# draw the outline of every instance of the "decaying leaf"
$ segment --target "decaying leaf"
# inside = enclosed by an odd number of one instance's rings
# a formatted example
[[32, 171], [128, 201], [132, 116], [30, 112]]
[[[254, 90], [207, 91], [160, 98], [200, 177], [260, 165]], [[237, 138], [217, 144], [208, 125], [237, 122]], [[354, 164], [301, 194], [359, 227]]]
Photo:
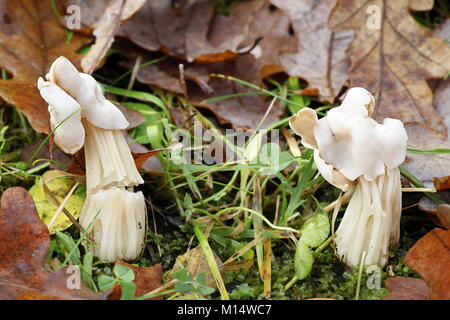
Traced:
[[438, 206], [436, 211], [437, 211], [436, 215], [440, 222], [442, 226], [449, 230], [450, 230], [450, 205], [448, 204], [442, 204]]
[[[162, 266], [159, 264], [149, 267], [140, 267], [133, 265], [127, 263], [119, 260], [115, 262], [118, 264], [123, 265], [131, 269], [134, 273], [135, 277], [134, 281], [136, 285], [136, 297], [142, 296], [160, 287], [163, 274]], [[151, 300], [163, 300], [162, 296], [150, 299]], [[120, 297], [120, 292], [118, 292], [118, 297]], [[111, 301], [112, 297], [109, 298]]]
[[[205, 272], [207, 277], [206, 283], [208, 287], [217, 288], [217, 284], [211, 272], [208, 264], [202, 249], [200, 245], [192, 249], [191, 249], [184, 254], [177, 257], [177, 263], [175, 263], [173, 268], [171, 272], [173, 273], [180, 269], [182, 265], [188, 271], [195, 277], [200, 272]], [[214, 256], [217, 264], [221, 269], [221, 273], [224, 270], [221, 267], [223, 264], [219, 257], [214, 253]]]
[[62, 268], [55, 272], [49, 273], [44, 270], [45, 259], [48, 253], [50, 242], [50, 237], [47, 227], [39, 218], [32, 199], [26, 190], [18, 187], [13, 187], [4, 192], [1, 199], [0, 220], [0, 299], [31, 300], [54, 299], [105, 299], [109, 293], [98, 294], [91, 291], [81, 283], [73, 268], [69, 267]]
[[357, 35], [349, 48], [348, 53], [351, 64], [349, 70], [350, 82], [351, 86], [362, 86], [374, 93], [376, 104], [375, 117], [379, 120], [389, 117], [400, 119], [404, 122], [413, 122], [426, 123], [430, 127], [443, 134], [447, 135], [447, 129], [442, 119], [432, 106], [432, 93], [425, 79], [444, 77], [450, 70], [450, 45], [418, 24], [409, 13], [409, 9], [418, 11], [431, 9], [433, 1], [417, 1], [401, 0], [395, 1], [373, 0], [340, 0], [331, 14], [329, 22], [331, 28], [336, 31], [353, 29]]
[[333, 102], [334, 98], [338, 95], [348, 78], [347, 70], [349, 65], [349, 60], [345, 52], [347, 49], [353, 37], [353, 32], [348, 30], [334, 32], [328, 28], [328, 17], [337, 0], [272, 0], [272, 3], [286, 12], [291, 18], [293, 28], [299, 40], [298, 45], [297, 52], [285, 54], [281, 56], [281, 64], [289, 75], [303, 78], [308, 81], [310, 87], [318, 89], [322, 99]]
[[76, 182], [67, 176], [65, 177], [61, 174], [56, 175], [55, 178], [48, 179], [53, 172], [59, 173], [51, 170], [46, 172], [35, 184], [29, 191], [34, 201], [39, 216], [49, 229], [51, 235], [58, 231], [62, 231], [73, 225], [70, 220], [62, 211], [58, 211], [58, 207], [48, 198], [45, 192], [43, 184], [45, 183], [47, 187], [56, 199], [61, 203], [62, 203], [71, 190], [72, 194], [67, 201], [65, 207], [75, 219], [78, 219], [83, 205], [85, 196], [84, 195], [81, 187], [77, 192], [71, 188], [76, 188], [75, 184]]
[[[119, 35], [127, 38], [139, 47], [154, 52], [160, 50], [174, 57], [140, 69], [136, 76], [138, 81], [167, 90], [186, 97], [190, 103], [213, 111], [221, 123], [229, 123], [238, 128], [255, 128], [264, 114], [270, 102], [268, 98], [260, 95], [252, 89], [227, 79], [220, 79], [210, 75], [215, 74], [223, 74], [235, 77], [263, 87], [262, 79], [283, 71], [280, 55], [295, 51], [297, 40], [290, 32], [291, 23], [287, 14], [271, 4], [270, 0], [254, 0], [240, 2], [233, 6], [229, 16], [224, 16], [214, 12], [214, 2], [198, 0], [175, 5], [165, 2], [149, 2], [121, 27]], [[281, 113], [277, 104], [268, 116], [264, 127], [278, 120]], [[141, 52], [136, 54], [144, 56], [144, 62], [153, 59], [151, 54]], [[179, 64], [184, 64], [183, 76], [180, 76]], [[160, 24], [164, 21], [170, 20], [171, 24]], [[121, 50], [129, 54], [129, 49]]]
[[426, 283], [424, 280], [410, 277], [396, 276], [395, 277], [391, 277], [385, 280], [385, 286], [389, 289], [390, 293], [384, 300], [429, 300], [429, 291]]
[[[420, 199], [419, 204], [419, 209], [428, 213], [436, 217], [437, 218], [433, 221], [440, 226], [447, 228], [445, 229], [450, 229], [450, 205], [446, 204], [438, 204], [436, 203], [428, 197], [426, 195]], [[444, 190], [436, 193], [435, 196], [447, 203], [450, 203], [450, 190]]]
[[443, 177], [439, 177], [433, 178], [433, 183], [437, 191], [446, 190], [446, 189], [450, 189], [450, 176], [445, 176]]
[[[71, 157], [63, 152], [62, 150], [56, 148], [56, 144], [51, 156], [50, 151], [49, 142], [45, 143], [41, 148], [44, 138], [40, 138], [30, 144], [25, 146], [22, 151], [21, 156], [21, 161], [29, 163], [31, 158], [34, 156], [31, 162], [30, 167], [34, 167], [43, 163], [39, 162], [33, 164], [34, 160], [43, 159], [53, 159], [54, 162], [49, 166], [53, 169], [58, 169], [63, 170], [71, 161]], [[36, 151], [38, 153], [35, 155]]]
[[[442, 80], [438, 85], [435, 91], [434, 100], [433, 100], [435, 108], [442, 118], [443, 118], [447, 128], [450, 128], [450, 78], [445, 79], [447, 80]], [[450, 130], [448, 130], [447, 136], [450, 140]], [[449, 34], [450, 37], [450, 31]]]
[[[178, 62], [168, 59], [160, 64], [152, 65], [140, 69], [137, 75], [137, 80], [143, 83], [158, 87], [186, 97], [191, 104], [210, 110], [215, 114], [221, 123], [231, 124], [236, 128], [257, 128], [272, 100], [268, 97], [262, 95], [253, 89], [229, 79], [215, 77], [210, 74], [223, 74], [232, 76], [254, 84], [263, 86], [259, 67], [252, 55], [248, 54], [223, 62], [204, 65], [190, 64], [185, 65], [185, 79], [188, 84], [187, 91], [180, 80], [178, 69]], [[282, 113], [278, 102], [274, 106], [261, 127], [266, 127], [278, 121]]]
[[[288, 69], [283, 67], [283, 56], [295, 52], [298, 42], [296, 36], [292, 34], [292, 23], [288, 14], [274, 5], [274, 1], [262, 0], [263, 5], [253, 14], [255, 15], [249, 28], [247, 38], [243, 43], [244, 46], [250, 48], [255, 44], [255, 38], [259, 40], [254, 49], [251, 50], [251, 53], [255, 59], [255, 68], [259, 70], [261, 79], [266, 78], [278, 73], [288, 71]], [[240, 8], [237, 4], [234, 10], [239, 11], [246, 8]]]
[[[408, 153], [406, 161], [404, 165], [420, 180], [428, 187], [432, 187], [434, 186], [433, 182], [434, 178], [444, 177], [448, 176], [450, 169], [450, 154], [416, 154]], [[436, 132], [433, 128], [425, 124], [417, 123], [408, 123], [404, 125], [408, 133], [408, 147], [410, 148], [422, 150], [430, 150], [444, 148], [450, 148], [450, 141], [440, 134], [440, 132]]]
[[240, 46], [245, 39], [251, 22], [254, 16], [252, 13], [256, 11], [263, 5], [264, 1], [251, 0], [240, 3], [233, 8], [229, 18], [215, 14], [215, 2], [207, 0], [194, 0], [181, 2], [161, 1], [147, 1], [143, 8], [125, 24], [121, 27], [120, 35], [127, 37], [134, 43], [147, 50], [152, 51], [161, 50], [173, 56], [185, 59], [190, 62], [195, 61], [206, 62], [221, 61], [235, 57], [240, 53]]
[[80, 7], [82, 14], [82, 18], [86, 12], [87, 16], [83, 22], [91, 22], [89, 27], [94, 28], [92, 33], [96, 38], [95, 42], [91, 47], [88, 53], [81, 59], [81, 67], [84, 72], [90, 74], [98, 67], [114, 40], [114, 38], [121, 24], [128, 19], [145, 4], [146, 0], [121, 0], [99, 1], [88, 0], [80, 1], [71, 1]]
[[60, 56], [66, 56], [74, 65], [79, 65], [80, 55], [75, 53], [90, 39], [81, 35], [75, 35], [69, 43], [65, 30], [52, 10], [50, 1], [30, 0], [0, 0], [0, 9], [5, 10], [0, 13], [0, 63], [0, 68], [4, 68], [12, 75], [12, 79], [0, 80], [0, 96], [7, 102], [13, 105], [24, 113], [33, 128], [40, 132], [49, 132], [49, 118], [46, 105], [42, 99], [36, 86], [36, 82], [39, 76], [43, 76], [47, 73], [51, 63]]
[[430, 299], [450, 299], [450, 230], [446, 230], [435, 228], [419, 240], [408, 252], [404, 260], [406, 264], [421, 275], [421, 276], [426, 282], [430, 290]]
[[129, 125], [126, 130], [129, 130], [135, 128], [141, 125], [145, 122], [145, 117], [139, 112], [135, 110], [120, 104], [116, 106], [122, 111], [120, 112], [122, 112], [129, 123]]

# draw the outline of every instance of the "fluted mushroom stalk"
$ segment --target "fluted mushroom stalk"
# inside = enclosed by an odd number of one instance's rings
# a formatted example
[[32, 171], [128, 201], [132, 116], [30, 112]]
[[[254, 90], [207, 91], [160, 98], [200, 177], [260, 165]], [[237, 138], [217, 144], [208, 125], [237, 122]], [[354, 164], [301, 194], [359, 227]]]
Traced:
[[396, 119], [386, 118], [382, 124], [378, 123], [370, 117], [374, 109], [374, 98], [366, 89], [357, 87], [349, 90], [340, 106], [330, 110], [327, 115], [319, 120], [314, 110], [307, 108], [301, 110], [290, 119], [290, 127], [302, 137], [302, 145], [314, 149], [314, 161], [321, 175], [331, 184], [346, 192], [353, 186], [354, 192], [336, 232], [335, 243], [337, 255], [350, 266], [358, 266], [365, 251], [366, 255], [364, 262], [366, 265], [375, 264], [382, 266], [387, 263], [389, 245], [398, 242], [400, 229], [401, 201], [401, 189], [399, 165], [404, 162], [406, 151], [407, 135], [402, 122]]
[[143, 183], [122, 131], [128, 127], [128, 122], [119, 109], [105, 98], [98, 83], [92, 76], [78, 72], [68, 59], [61, 57], [54, 61], [45, 79], [38, 78], [38, 87], [44, 100], [49, 104], [50, 122], [54, 130], [55, 142], [64, 152], [73, 154], [85, 146], [87, 196], [80, 218], [80, 224], [86, 229], [90, 229], [90, 234], [96, 241], [93, 248], [95, 255], [102, 259], [113, 262], [117, 259], [134, 260], [141, 254], [145, 243], [146, 217], [146, 208], [143, 194], [130, 191], [132, 187]]
[[144, 248], [144, 242], [141, 240], [145, 238], [146, 226], [146, 209], [145, 200], [142, 192], [133, 193], [117, 187], [113, 187], [108, 189], [99, 191], [93, 194], [88, 197], [84, 206], [83, 213], [80, 217], [80, 224], [84, 226], [91, 224], [93, 221], [92, 230], [92, 235], [96, 244], [93, 248], [94, 255], [101, 259], [113, 262], [117, 259], [132, 260], [139, 256]]

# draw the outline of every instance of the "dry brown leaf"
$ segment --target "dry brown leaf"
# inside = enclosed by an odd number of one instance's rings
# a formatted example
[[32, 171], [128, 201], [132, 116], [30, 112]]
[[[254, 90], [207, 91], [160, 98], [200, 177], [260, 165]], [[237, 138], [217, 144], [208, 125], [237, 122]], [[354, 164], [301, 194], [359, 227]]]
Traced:
[[31, 300], [56, 299], [60, 300], [69, 299], [105, 299], [109, 293], [98, 294], [91, 291], [81, 283], [81, 289], [69, 289], [68, 283], [70, 283], [74, 273], [66, 267], [52, 273], [48, 273], [44, 269], [45, 260], [50, 246], [50, 237], [47, 227], [39, 218], [32, 198], [26, 190], [15, 186], [5, 191], [1, 199], [0, 220], [0, 299]]
[[[140, 267], [132, 265], [119, 260], [115, 262], [118, 264], [123, 265], [131, 269], [134, 273], [135, 277], [136, 291], [135, 296], [137, 297], [145, 295], [161, 286], [161, 281], [163, 274], [162, 266], [159, 264], [153, 266], [147, 267]], [[148, 300], [162, 300], [163, 298], [161, 295], [160, 297], [156, 297]], [[116, 291], [117, 297], [121, 297], [121, 291], [120, 289]]]
[[430, 291], [430, 299], [450, 299], [450, 230], [446, 230], [435, 228], [419, 240], [408, 252], [404, 260], [407, 265], [415, 271], [419, 273], [426, 282]]
[[299, 39], [298, 44], [297, 52], [281, 55], [281, 64], [289, 75], [304, 78], [308, 83], [310, 87], [318, 89], [322, 99], [332, 102], [339, 93], [348, 78], [347, 70], [349, 65], [349, 60], [345, 52], [353, 38], [353, 32], [348, 30], [334, 32], [328, 28], [328, 17], [337, 0], [272, 0], [272, 3], [285, 11], [290, 16], [296, 36]]
[[[262, 0], [263, 6], [256, 12], [248, 31], [247, 39], [241, 44], [245, 47], [253, 47], [256, 38], [260, 40], [251, 53], [255, 58], [256, 68], [260, 69], [260, 77], [263, 79], [286, 70], [283, 66], [282, 56], [288, 53], [294, 52], [297, 47], [297, 38], [292, 33], [291, 29], [292, 25], [289, 16], [282, 10], [273, 5], [270, 0]], [[235, 10], [242, 10], [239, 6], [235, 6]]]
[[[195, 277], [200, 272], [205, 272], [207, 277], [206, 285], [213, 288], [217, 288], [217, 284], [212, 274], [208, 263], [205, 257], [203, 250], [200, 245], [189, 250], [183, 255], [178, 256], [177, 259], [178, 263], [175, 263], [173, 268], [171, 271], [172, 274], [181, 269], [180, 264]], [[222, 267], [223, 263], [214, 251], [213, 253], [214, 257], [219, 268], [221, 273], [223, 273], [223, 269]]]
[[450, 205], [448, 204], [442, 204], [438, 206], [437, 205], [436, 214], [436, 215], [441, 225], [447, 229], [450, 230]]
[[[223, 62], [208, 64], [184, 64], [184, 78], [188, 86], [184, 87], [180, 79], [178, 70], [179, 60], [169, 59], [140, 69], [136, 77], [139, 82], [158, 87], [187, 97], [189, 102], [213, 112], [221, 123], [230, 123], [236, 128], [256, 128], [269, 106], [271, 101], [269, 97], [258, 94], [254, 94], [223, 99], [216, 99], [224, 96], [255, 92], [255, 90], [231, 80], [209, 76], [212, 74], [223, 74], [230, 75], [257, 85], [264, 86], [261, 80], [260, 66], [252, 55], [246, 54]], [[277, 102], [263, 124], [263, 128], [278, 121], [282, 113], [282, 111]], [[142, 61], [149, 61], [148, 57]]]
[[[447, 128], [450, 128], [450, 78], [445, 79], [447, 80], [440, 81], [435, 91], [433, 103], [437, 111], [443, 119], [445, 124], [446, 124]], [[450, 131], [448, 129], [447, 138], [450, 139]]]
[[83, 23], [92, 23], [88, 26], [94, 29], [92, 33], [96, 38], [95, 42], [91, 47], [88, 53], [81, 59], [81, 67], [84, 72], [90, 74], [98, 67], [112, 44], [115, 36], [121, 24], [128, 19], [140, 9], [144, 5], [146, 0], [118, 0], [102, 1], [86, 0], [82, 1], [76, 0], [71, 3], [80, 6], [81, 16], [88, 12], [86, 19], [85, 17]]
[[39, 76], [43, 76], [47, 73], [51, 63], [60, 56], [65, 56], [78, 67], [80, 56], [75, 52], [82, 47], [90, 38], [76, 34], [68, 44], [66, 33], [51, 8], [50, 1], [30, 0], [0, 0], [0, 15], [0, 63], [0, 67], [5, 69], [14, 77], [9, 80], [0, 80], [0, 95], [4, 100], [13, 105], [24, 113], [33, 128], [40, 132], [49, 132], [49, 118], [46, 105], [42, 99], [36, 86], [36, 82]]
[[410, 277], [396, 276], [395, 277], [391, 277], [385, 280], [385, 286], [389, 289], [390, 293], [384, 300], [429, 300], [429, 291], [426, 283], [424, 280]]
[[143, 48], [150, 51], [156, 51], [161, 50], [173, 56], [185, 59], [190, 62], [195, 61], [206, 62], [221, 61], [235, 57], [246, 48], [241, 46], [242, 42], [246, 39], [247, 33], [255, 13], [263, 5], [264, 1], [253, 0], [240, 3], [233, 8], [230, 17], [226, 17], [215, 14], [215, 2], [208, 0], [194, 0], [182, 2], [160, 1], [147, 1], [146, 5], [126, 23], [121, 27], [120, 35], [127, 37], [134, 43]]
[[138, 111], [135, 110], [123, 105], [119, 104], [117, 106], [124, 115], [129, 124], [129, 126], [125, 130], [129, 130], [137, 127], [143, 124], [146, 120], [144, 115]]
[[436, 190], [439, 191], [443, 190], [450, 189], [450, 176], [445, 176], [443, 177], [439, 177], [433, 178], [433, 183]]
[[[409, 9], [418, 11], [428, 9], [433, 5], [433, 1], [420, 1], [400, 0], [396, 1], [376, 0], [340, 0], [330, 16], [329, 25], [334, 31], [340, 31], [352, 29], [356, 32], [356, 37], [349, 48], [348, 53], [351, 62], [349, 73], [351, 86], [362, 86], [367, 88], [375, 95], [376, 105], [375, 115], [378, 121], [388, 117], [396, 118], [406, 122], [414, 122], [425, 123], [438, 132], [447, 135], [447, 129], [442, 119], [432, 106], [432, 93], [425, 79], [444, 77], [450, 70], [450, 45], [437, 37], [416, 22], [410, 14]], [[380, 21], [380, 29], [376, 29], [376, 21]], [[381, 20], [376, 19], [378, 13]]]
[[[426, 154], [416, 154], [408, 153], [405, 165], [407, 169], [414, 173], [414, 175], [428, 187], [433, 187], [433, 179], [435, 178], [448, 176], [450, 169], [450, 154], [436, 154], [432, 155]], [[406, 123], [405, 127], [408, 133], [408, 147], [410, 148], [422, 150], [428, 150], [444, 148], [450, 148], [450, 141], [428, 126], [423, 124], [415, 123]]]
[[[428, 213], [432, 215], [431, 217], [434, 223], [445, 228], [450, 229], [450, 212], [449, 205], [445, 204], [438, 204], [436, 203], [428, 197], [425, 196], [420, 199], [419, 204], [419, 209]], [[444, 190], [436, 193], [435, 196], [447, 203], [450, 203], [450, 190]]]
[[[194, 104], [201, 107], [206, 108], [214, 112], [221, 123], [230, 123], [235, 128], [255, 128], [259, 125], [271, 102], [271, 97], [260, 95], [255, 90], [234, 81], [228, 78], [211, 77], [206, 84], [213, 89], [213, 93], [207, 94], [203, 91], [194, 89], [189, 91], [189, 101]], [[259, 68], [253, 56], [248, 54], [236, 58], [228, 61], [211, 65], [209, 71], [210, 74], [220, 74], [229, 75], [253, 84], [264, 86], [261, 81]], [[260, 128], [265, 128], [278, 121], [282, 113], [278, 100], [277, 101]], [[239, 95], [234, 97], [229, 95]]]
[[[49, 141], [41, 147], [39, 151], [33, 159], [32, 163], [33, 162], [38, 159], [53, 159], [54, 161], [50, 166], [50, 168], [64, 170], [63, 168], [72, 162], [71, 157], [59, 149], [54, 149], [51, 156], [50, 152]], [[32, 143], [24, 147], [21, 153], [21, 160], [28, 163], [34, 154], [41, 145], [45, 138], [40, 138]], [[34, 167], [43, 163], [39, 162], [30, 165], [30, 167]], [[62, 164], [63, 166], [59, 166]]]

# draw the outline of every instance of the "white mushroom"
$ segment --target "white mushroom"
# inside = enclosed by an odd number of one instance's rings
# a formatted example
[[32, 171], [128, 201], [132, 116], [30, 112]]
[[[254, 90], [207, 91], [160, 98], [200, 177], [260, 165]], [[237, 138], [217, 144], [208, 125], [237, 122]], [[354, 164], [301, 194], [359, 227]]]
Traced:
[[38, 87], [42, 96], [49, 104], [48, 109], [50, 116], [51, 129], [54, 130], [54, 141], [63, 151], [70, 154], [74, 154], [83, 147], [85, 136], [85, 131], [81, 122], [81, 108], [78, 102], [56, 85], [49, 82], [45, 82], [42, 78], [38, 78]]
[[146, 228], [146, 209], [145, 200], [142, 192], [133, 193], [121, 188], [113, 187], [106, 190], [102, 190], [89, 196], [84, 206], [83, 213], [80, 217], [80, 224], [84, 226], [93, 223], [91, 230], [91, 234], [96, 243], [93, 249], [95, 256], [107, 261], [113, 262], [117, 259], [132, 260], [139, 256], [144, 248]]
[[361, 262], [363, 251], [367, 254], [364, 264], [372, 264], [385, 265], [387, 261], [389, 244], [398, 242], [400, 229], [401, 195], [400, 173], [398, 167], [404, 161], [406, 152], [407, 134], [401, 121], [388, 118], [381, 125], [369, 117], [374, 109], [374, 98], [365, 88], [352, 88], [347, 93], [341, 106], [331, 109], [326, 116], [318, 120], [314, 110], [307, 108], [300, 110], [290, 121], [291, 128], [302, 137], [302, 142], [306, 147], [314, 149], [315, 164], [322, 175], [328, 182], [345, 191], [355, 184], [355, 190], [336, 233], [335, 243], [338, 256], [349, 265], [356, 266]]
[[59, 86], [77, 101], [81, 105], [82, 111], [82, 116], [98, 128], [109, 129], [126, 129], [129, 125], [126, 119], [118, 108], [104, 97], [101, 88], [95, 79], [90, 75], [83, 73], [79, 73], [70, 61], [64, 57], [60, 57], [53, 62], [48, 74], [46, 76], [47, 80]]
[[146, 227], [145, 220], [146, 213], [145, 202], [142, 193], [134, 193], [125, 189], [141, 184], [143, 180], [138, 171], [125, 138], [121, 130], [127, 128], [128, 123], [120, 110], [105, 98], [98, 83], [89, 75], [81, 73], [64, 57], [59, 57], [52, 65], [45, 81], [39, 77], [38, 85], [41, 95], [49, 105], [52, 128], [57, 128], [54, 132], [56, 144], [66, 153], [73, 153], [79, 150], [84, 144], [86, 164], [87, 198], [80, 217], [80, 223], [86, 229], [93, 226], [90, 230], [92, 236], [97, 241], [94, 252], [97, 256], [112, 262], [117, 259], [133, 260], [138, 257], [144, 244]]

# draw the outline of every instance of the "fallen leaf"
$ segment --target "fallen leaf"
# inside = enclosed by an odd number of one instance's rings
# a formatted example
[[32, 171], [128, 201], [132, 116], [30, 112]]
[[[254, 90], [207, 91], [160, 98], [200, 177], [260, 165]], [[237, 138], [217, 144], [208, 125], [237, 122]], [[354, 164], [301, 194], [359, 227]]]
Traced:
[[144, 116], [139, 112], [135, 110], [120, 104], [117, 106], [124, 115], [126, 119], [129, 123], [129, 126], [125, 130], [129, 130], [137, 127], [143, 124], [146, 120]]
[[[434, 187], [433, 179], [448, 176], [450, 169], [450, 154], [417, 154], [407, 153], [407, 157], [404, 165], [409, 170], [421, 181], [428, 187]], [[434, 130], [429, 125], [418, 123], [406, 123], [405, 128], [408, 134], [408, 147], [410, 148], [422, 150], [429, 150], [445, 148], [450, 148], [450, 141], [444, 136]]]
[[[183, 255], [178, 256], [177, 259], [178, 263], [175, 263], [171, 271], [172, 274], [181, 268], [180, 264], [195, 277], [200, 272], [205, 272], [207, 277], [206, 283], [208, 287], [217, 288], [217, 284], [212, 274], [209, 266], [202, 249], [200, 245], [189, 250]], [[213, 252], [216, 262], [222, 273], [223, 269], [221, 267], [223, 264], [219, 257]]]
[[433, 183], [437, 191], [446, 190], [446, 189], [450, 189], [450, 176], [445, 176], [443, 177], [439, 177], [433, 178]]
[[[33, 162], [38, 159], [54, 159], [50, 166], [53, 169], [58, 169], [63, 170], [63, 167], [71, 163], [71, 157], [58, 148], [53, 150], [53, 154], [50, 156], [49, 143], [47, 142], [41, 147], [42, 142], [44, 141], [44, 138], [38, 138], [37, 140], [30, 144], [24, 147], [21, 153], [21, 160], [28, 163], [35, 153], [40, 146], [40, 150], [34, 157], [32, 162]], [[34, 167], [43, 163], [41, 162], [34, 163], [36, 164], [31, 163], [30, 167]]]
[[[242, 129], [258, 127], [271, 103], [271, 97], [260, 95], [258, 91], [243, 84], [238, 83], [227, 77], [211, 77], [207, 84], [214, 90], [209, 95], [200, 90], [191, 90], [189, 93], [189, 101], [197, 106], [205, 108], [213, 112], [221, 123], [229, 123], [235, 128]], [[256, 59], [251, 55], [244, 55], [228, 61], [211, 65], [209, 71], [210, 74], [222, 74], [226, 76], [232, 76], [241, 80], [264, 87], [260, 76], [260, 72], [255, 61]], [[271, 111], [259, 128], [266, 128], [279, 120], [283, 112], [278, 101], [276, 101]]]
[[142, 170], [143, 166], [148, 160], [148, 159], [161, 152], [166, 151], [170, 151], [182, 148], [183, 147], [182, 143], [178, 142], [175, 142], [175, 143], [166, 148], [155, 149], [144, 153], [139, 153], [133, 154], [134, 159], [136, 166], [138, 170]]
[[446, 204], [442, 204], [438, 206], [436, 211], [436, 215], [440, 222], [443, 227], [450, 230], [450, 205]]
[[397, 276], [391, 277], [385, 280], [385, 284], [391, 293], [386, 297], [382, 300], [429, 300], [429, 291], [426, 283], [424, 280], [410, 277]]
[[70, 285], [76, 276], [73, 269], [69, 266], [52, 273], [48, 273], [44, 269], [45, 260], [50, 246], [50, 236], [47, 228], [38, 216], [32, 198], [24, 188], [14, 187], [5, 191], [1, 199], [0, 220], [0, 273], [0, 299], [31, 300], [56, 299], [60, 300], [71, 299], [105, 299], [109, 293], [94, 293], [80, 282], [80, 289], [70, 289]]
[[337, 0], [272, 0], [272, 3], [283, 10], [290, 16], [295, 34], [298, 39], [298, 45], [297, 52], [293, 53], [288, 53], [281, 56], [281, 64], [289, 75], [304, 78], [308, 83], [310, 87], [319, 89], [321, 98], [327, 101], [333, 102], [335, 97], [338, 95], [348, 78], [347, 72], [349, 64], [349, 60], [345, 52], [353, 38], [353, 32], [348, 30], [340, 31], [333, 31], [328, 28], [328, 17]]
[[[450, 128], [450, 110], [449, 106], [450, 100], [450, 78], [445, 79], [447, 80], [442, 80], [438, 85], [435, 91], [433, 103], [437, 111], [444, 120], [445, 124], [446, 124], [447, 128]], [[450, 139], [450, 129], [447, 133], [447, 138]]]
[[408, 252], [404, 260], [409, 267], [421, 275], [429, 287], [431, 299], [450, 299], [450, 230], [446, 230], [435, 228], [419, 240]]
[[440, 133], [447, 135], [447, 128], [441, 118], [432, 105], [433, 96], [431, 90], [427, 84], [426, 79], [439, 78], [444, 77], [450, 70], [450, 45], [417, 23], [410, 14], [408, 10], [429, 10], [433, 5], [433, 0], [421, 1], [400, 0], [396, 1], [374, 0], [340, 0], [331, 13], [329, 22], [331, 29], [337, 31], [354, 30], [356, 35], [347, 52], [350, 59], [349, 73], [351, 86], [362, 86], [374, 93], [376, 103], [375, 114], [376, 119], [380, 121], [387, 117], [399, 119], [405, 122], [415, 122], [424, 123]]
[[[438, 204], [437, 204], [426, 196], [425, 196], [420, 199], [419, 207], [420, 209], [428, 212], [430, 210], [436, 210]], [[450, 203], [450, 190], [442, 190], [444, 191], [440, 191], [435, 194], [437, 197], [441, 199], [445, 202]], [[435, 213], [431, 212], [429, 212], [433, 214]]]
[[[282, 56], [295, 51], [298, 42], [296, 36], [291, 32], [292, 25], [291, 20], [287, 13], [275, 6], [274, 1], [262, 0], [263, 5], [255, 13], [249, 28], [247, 39], [241, 44], [245, 47], [251, 48], [254, 44], [256, 39], [260, 39], [254, 48], [250, 52], [255, 58], [255, 67], [260, 70], [260, 78], [264, 79], [278, 73], [284, 72], [289, 69], [283, 67]], [[234, 10], [239, 11], [245, 10], [245, 8], [241, 8], [237, 4]]]
[[[142, 83], [158, 87], [186, 97], [190, 103], [213, 112], [222, 124], [230, 124], [235, 128], [256, 128], [263, 117], [271, 101], [270, 97], [262, 95], [255, 90], [229, 79], [209, 76], [213, 74], [225, 74], [264, 87], [261, 77], [260, 68], [255, 57], [249, 54], [222, 62], [210, 64], [184, 64], [185, 79], [188, 84], [186, 91], [180, 80], [178, 68], [180, 60], [168, 59], [155, 65], [150, 65], [140, 69], [137, 74], [137, 80]], [[267, 127], [279, 120], [282, 113], [278, 101], [267, 117], [261, 128]], [[142, 61], [149, 61], [148, 57]]]
[[128, 19], [145, 4], [146, 0], [125, 0], [97, 1], [90, 0], [78, 1], [71, 2], [80, 7], [80, 10], [83, 14], [88, 13], [88, 18], [83, 21], [85, 25], [88, 20], [91, 24], [88, 26], [95, 29], [92, 32], [96, 39], [86, 55], [81, 59], [81, 67], [84, 72], [90, 74], [96, 69], [104, 58], [108, 50], [112, 45], [115, 36], [121, 24]]
[[43, 76], [47, 73], [51, 63], [60, 56], [65, 56], [78, 67], [80, 56], [75, 52], [88, 42], [89, 38], [81, 35], [76, 35], [68, 43], [66, 33], [52, 9], [50, 1], [28, 0], [21, 0], [15, 1], [1, 0], [0, 25], [0, 41], [2, 45], [0, 49], [0, 67], [6, 69], [13, 77], [7, 80], [0, 80], [0, 96], [7, 102], [11, 104], [24, 113], [33, 128], [40, 132], [49, 132], [49, 116], [47, 110], [47, 106], [42, 99], [36, 86], [36, 82], [39, 76]]
[[[160, 287], [163, 274], [162, 265], [158, 264], [148, 267], [141, 267], [126, 263], [119, 260], [115, 262], [118, 264], [123, 265], [133, 270], [135, 277], [134, 281], [136, 285], [136, 297], [142, 296]], [[160, 297], [156, 297], [148, 300], [162, 300], [163, 298], [161, 295]], [[120, 297], [120, 291], [119, 293], [118, 297]]]
[[[440, 226], [450, 229], [450, 212], [449, 208], [447, 204], [438, 204], [425, 195], [419, 200], [419, 209], [428, 213], [434, 216], [432, 218], [433, 222]], [[444, 190], [436, 193], [434, 195], [445, 202], [450, 203], [450, 190]]]
[[[46, 195], [43, 185], [44, 181], [50, 191], [57, 200], [62, 203], [76, 182], [68, 177], [60, 177], [47, 180], [47, 177], [52, 174], [52, 171], [48, 171], [30, 188], [29, 192], [33, 199], [39, 216], [49, 229], [50, 234], [54, 234], [57, 231], [63, 231], [72, 225], [72, 221], [61, 211], [56, 219], [54, 216], [58, 208]], [[81, 188], [77, 192], [75, 191], [68, 200], [65, 207], [76, 220], [79, 216], [84, 203], [85, 198]]]
[[170, 55], [184, 59], [190, 62], [196, 61], [205, 62], [221, 61], [236, 57], [240, 52], [240, 45], [245, 39], [251, 22], [254, 16], [252, 13], [256, 11], [262, 6], [263, 2], [256, 0], [243, 2], [234, 6], [229, 17], [225, 17], [215, 13], [215, 2], [207, 0], [193, 0], [181, 2], [159, 1], [147, 1], [143, 8], [120, 28], [120, 35], [126, 37], [139, 46], [150, 51], [162, 51]]

